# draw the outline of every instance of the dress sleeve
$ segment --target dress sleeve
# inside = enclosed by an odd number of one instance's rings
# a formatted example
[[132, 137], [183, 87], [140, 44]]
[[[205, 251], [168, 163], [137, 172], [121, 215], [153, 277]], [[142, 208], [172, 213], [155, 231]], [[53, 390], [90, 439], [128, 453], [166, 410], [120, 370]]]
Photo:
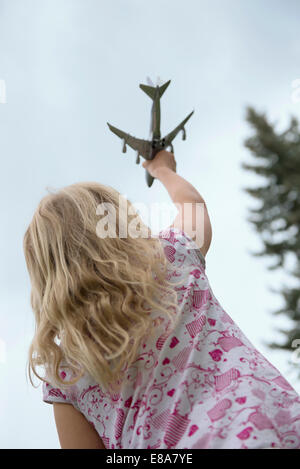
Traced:
[[[75, 391], [77, 386], [72, 386], [59, 387], [53, 386], [50, 382], [49, 378], [46, 375], [46, 382], [44, 381], [42, 385], [42, 399], [45, 403], [52, 404], [55, 402], [60, 403], [64, 403], [75, 404], [75, 399], [76, 395]], [[71, 375], [71, 374], [68, 370], [64, 370], [60, 372], [61, 378], [69, 380]]]
[[53, 404], [53, 402], [67, 403], [71, 403], [71, 402], [65, 390], [63, 390], [59, 388], [53, 387], [50, 383], [46, 382], [43, 382], [42, 388], [43, 400], [46, 403]]
[[165, 248], [165, 252], [170, 261], [177, 256], [178, 257], [183, 254], [189, 259], [192, 264], [201, 265], [204, 271], [206, 267], [206, 262], [204, 257], [202, 253], [196, 243], [192, 240], [190, 236], [183, 231], [177, 228], [171, 227], [166, 228], [168, 229], [161, 230], [158, 237], [166, 242]]

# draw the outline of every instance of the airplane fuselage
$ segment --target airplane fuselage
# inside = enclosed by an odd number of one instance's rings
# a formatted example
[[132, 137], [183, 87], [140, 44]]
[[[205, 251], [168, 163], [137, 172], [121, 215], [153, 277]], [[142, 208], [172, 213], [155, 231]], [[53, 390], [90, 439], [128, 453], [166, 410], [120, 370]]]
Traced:
[[157, 85], [151, 111], [151, 138], [156, 140], [160, 139], [161, 135], [160, 130], [160, 101], [159, 88]]
[[151, 152], [150, 159], [153, 159], [156, 153], [164, 148], [164, 142], [161, 138], [160, 125], [161, 116], [160, 109], [160, 95], [159, 86], [157, 86], [155, 91], [155, 95], [153, 101], [151, 112], [150, 139], [152, 143], [151, 148]]

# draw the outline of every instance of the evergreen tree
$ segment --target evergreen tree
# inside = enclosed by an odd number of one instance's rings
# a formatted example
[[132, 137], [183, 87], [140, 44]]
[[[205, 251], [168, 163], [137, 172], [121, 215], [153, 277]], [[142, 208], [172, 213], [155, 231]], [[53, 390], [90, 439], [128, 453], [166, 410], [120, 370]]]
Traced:
[[245, 191], [260, 202], [260, 207], [250, 209], [250, 216], [248, 220], [253, 224], [260, 235], [263, 243], [263, 251], [253, 254], [257, 256], [268, 256], [275, 261], [268, 269], [276, 269], [281, 268], [286, 271], [287, 258], [295, 260], [293, 270], [289, 273], [293, 279], [294, 287], [285, 287], [277, 291], [282, 295], [283, 305], [279, 311], [274, 311], [274, 314], [285, 314], [292, 322], [288, 321], [290, 327], [279, 331], [283, 333], [284, 340], [283, 344], [275, 343], [269, 344], [270, 347], [291, 350], [293, 341], [300, 338], [300, 134], [299, 123], [296, 118], [291, 118], [287, 130], [282, 132], [276, 131], [274, 126], [268, 120], [265, 114], [260, 114], [252, 108], [248, 107], [246, 119], [254, 131], [253, 135], [245, 141], [245, 145], [250, 151], [255, 159], [253, 164], [242, 163], [242, 167], [263, 177], [265, 183], [255, 188], [246, 188]]

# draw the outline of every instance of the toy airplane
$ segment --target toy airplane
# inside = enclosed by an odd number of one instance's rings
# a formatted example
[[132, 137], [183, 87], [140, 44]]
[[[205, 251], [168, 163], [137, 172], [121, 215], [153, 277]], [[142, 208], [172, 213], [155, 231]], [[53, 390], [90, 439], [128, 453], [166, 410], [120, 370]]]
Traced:
[[[153, 100], [151, 115], [150, 140], [149, 141], [136, 138], [107, 123], [110, 130], [123, 140], [123, 153], [126, 153], [126, 144], [137, 151], [137, 156], [136, 163], [140, 164], [140, 155], [147, 160], [152, 160], [157, 153], [163, 149], [170, 147], [172, 154], [174, 150], [172, 142], [181, 129], [183, 133], [182, 137], [184, 141], [186, 137], [185, 125], [194, 112], [193, 111], [172, 131], [163, 138], [161, 138], [160, 125], [160, 99], [170, 83], [170, 80], [161, 86], [157, 85], [156, 88], [148, 78], [148, 82], [151, 86], [140, 84], [140, 88]], [[146, 169], [146, 179], [148, 187], [151, 187], [154, 179]]]

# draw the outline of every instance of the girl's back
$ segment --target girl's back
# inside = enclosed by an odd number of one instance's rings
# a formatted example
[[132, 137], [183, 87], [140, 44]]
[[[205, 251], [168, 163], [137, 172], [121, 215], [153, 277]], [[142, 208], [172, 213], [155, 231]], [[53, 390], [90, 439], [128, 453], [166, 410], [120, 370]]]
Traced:
[[[269, 363], [253, 346], [215, 298], [205, 272], [205, 259], [199, 248], [186, 233], [177, 228], [172, 227], [158, 233], [164, 248], [165, 255], [175, 268], [169, 278], [175, 281], [179, 308], [179, 319], [174, 329], [169, 330], [167, 318], [154, 311], [150, 312], [157, 323], [157, 334], [141, 343], [136, 360], [126, 371], [119, 391], [105, 391], [86, 373], [74, 386], [57, 388], [43, 382], [43, 398], [46, 403], [60, 402], [72, 404], [95, 428], [106, 448], [170, 448], [300, 448], [300, 398], [276, 368]], [[61, 377], [67, 380], [71, 377], [69, 369], [61, 369]]]

